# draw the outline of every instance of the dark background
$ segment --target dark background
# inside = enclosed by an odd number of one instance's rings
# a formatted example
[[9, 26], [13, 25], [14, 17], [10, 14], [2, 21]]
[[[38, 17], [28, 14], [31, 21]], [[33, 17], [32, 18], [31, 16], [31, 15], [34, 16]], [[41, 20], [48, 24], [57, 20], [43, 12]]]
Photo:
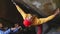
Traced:
[[[10, 26], [15, 23], [19, 23], [22, 27], [23, 26], [22, 23], [23, 18], [22, 17], [17, 10], [10, 0], [0, 0], [0, 19], [4, 21], [4, 25], [5, 23], [7, 27], [9, 25]], [[45, 31], [47, 31], [51, 29], [52, 28], [56, 28], [54, 27], [60, 26], [60, 16], [58, 15], [57, 14], [56, 18], [48, 23], [47, 23], [49, 27], [48, 26], [48, 30]], [[21, 7], [21, 9], [22, 7], [25, 11], [29, 11], [28, 9], [26, 10], [26, 8], [24, 9], [22, 5], [18, 3]], [[36, 13], [37, 16], [38, 14], [38, 17], [43, 17], [37, 13], [35, 12], [32, 13]], [[57, 1], [57, 7], [60, 7], [59, 3]], [[26, 13], [30, 13], [32, 12], [28, 12]], [[32, 9], [31, 11], [33, 11]], [[44, 25], [43, 27], [45, 27]], [[7, 24], [8, 24], [8, 25], [7, 26]], [[30, 30], [30, 32], [31, 32], [31, 31]]]

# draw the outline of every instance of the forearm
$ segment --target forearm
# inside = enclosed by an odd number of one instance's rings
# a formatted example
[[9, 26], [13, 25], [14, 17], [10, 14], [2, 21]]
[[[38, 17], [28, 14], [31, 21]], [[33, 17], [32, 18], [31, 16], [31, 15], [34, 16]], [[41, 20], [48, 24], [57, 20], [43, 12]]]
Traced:
[[26, 13], [17, 5], [15, 5], [20, 14], [22, 15], [23, 19], [25, 19], [26, 15]]
[[44, 18], [37, 18], [34, 22], [33, 24], [32, 22], [32, 26], [34, 26], [42, 24], [47, 22], [48, 21], [52, 20], [55, 16], [56, 15], [51, 15], [51, 16]]
[[13, 32], [17, 32], [19, 29], [20, 28], [15, 28], [17, 29], [13, 30]]
[[6, 34], [7, 34], [11, 32], [11, 29], [9, 29], [4, 32]]
[[56, 15], [52, 15], [46, 18], [42, 18], [36, 19], [36, 22], [32, 24], [34, 25], [37, 26], [35, 25], [39, 25], [47, 22], [48, 21], [52, 20], [55, 16]]
[[22, 27], [20, 26], [18, 27], [11, 28], [11, 31], [16, 32]]
[[56, 9], [54, 14], [49, 16], [45, 18], [41, 18], [37, 21], [42, 22], [40, 24], [46, 23], [48, 21], [52, 20], [55, 16], [59, 14], [59, 9], [60, 8]]
[[51, 20], [57, 15], [50, 15], [52, 16], [48, 16], [48, 17], [44, 19], [45, 21], [46, 22]]

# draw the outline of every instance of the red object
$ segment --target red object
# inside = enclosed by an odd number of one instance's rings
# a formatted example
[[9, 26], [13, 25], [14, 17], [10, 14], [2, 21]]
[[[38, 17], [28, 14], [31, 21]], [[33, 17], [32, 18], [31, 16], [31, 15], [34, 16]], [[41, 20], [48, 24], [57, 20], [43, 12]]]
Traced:
[[32, 23], [28, 20], [26, 18], [23, 22], [23, 24], [25, 27], [29, 27], [31, 24]]
[[38, 27], [38, 29], [37, 34], [42, 34], [42, 26], [41, 25], [36, 27]]

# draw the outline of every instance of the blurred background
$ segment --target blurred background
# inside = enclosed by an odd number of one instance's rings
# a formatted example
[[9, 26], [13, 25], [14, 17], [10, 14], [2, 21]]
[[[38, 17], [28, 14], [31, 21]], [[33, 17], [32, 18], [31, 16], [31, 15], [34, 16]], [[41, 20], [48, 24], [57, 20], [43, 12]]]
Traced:
[[[38, 15], [36, 16], [43, 18], [41, 17], [46, 17], [54, 13], [54, 11], [56, 8], [60, 8], [60, 0], [14, 0], [26, 13], [30, 13], [33, 14], [31, 13]], [[36, 34], [35, 30], [33, 29], [36, 27], [32, 27], [27, 29], [24, 27], [22, 23], [23, 19], [21, 15], [20, 13], [19, 15], [19, 13], [14, 5], [11, 1], [12, 0], [0, 0], [0, 21], [3, 21], [6, 26], [9, 27], [13, 26], [14, 23], [19, 23], [23, 28], [24, 29], [25, 29], [27, 30], [19, 33], [24, 34], [26, 33], [27, 34]], [[48, 22], [48, 23], [42, 25], [43, 30], [43, 34], [60, 34], [60, 21], [59, 23], [60, 19], [60, 14], [56, 16], [53, 20]], [[7, 24], [8, 24], [8, 25], [7, 26]], [[30, 29], [30, 30], [29, 31], [29, 29]], [[31, 30], [32, 30], [32, 31], [31, 32]], [[30, 33], [27, 33], [28, 32]]]

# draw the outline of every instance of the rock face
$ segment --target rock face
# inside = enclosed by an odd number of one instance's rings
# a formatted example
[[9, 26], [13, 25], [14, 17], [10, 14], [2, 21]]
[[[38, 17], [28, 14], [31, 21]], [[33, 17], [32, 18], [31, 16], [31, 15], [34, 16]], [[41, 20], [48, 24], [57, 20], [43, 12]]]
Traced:
[[52, 1], [54, 0], [26, 0], [28, 1], [24, 0], [22, 1], [24, 2], [31, 7], [37, 11], [38, 13], [42, 15], [43, 13], [43, 16], [47, 16], [52, 14], [54, 12], [52, 11], [56, 9], [56, 4]]

